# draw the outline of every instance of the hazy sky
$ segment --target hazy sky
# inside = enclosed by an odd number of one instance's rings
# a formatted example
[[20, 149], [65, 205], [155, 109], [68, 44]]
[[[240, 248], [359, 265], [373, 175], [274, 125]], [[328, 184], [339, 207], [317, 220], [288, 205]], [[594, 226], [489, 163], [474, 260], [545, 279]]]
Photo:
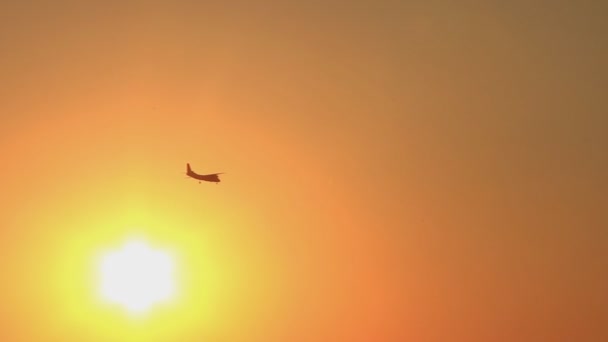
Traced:
[[[123, 340], [176, 341], [608, 341], [608, 175], [608, 5], [602, 1], [375, 1], [341, 2], [75, 1], [4, 1], [0, 6], [0, 148], [3, 158], [0, 204], [0, 302], [0, 339], [8, 341], [118, 341]], [[145, 235], [156, 244], [182, 252], [186, 278], [179, 308], [167, 308], [146, 322], [134, 322], [94, 302], [87, 276], [94, 253], [134, 232]], [[186, 161], [199, 172], [226, 172], [220, 185], [199, 184], [184, 177]]]

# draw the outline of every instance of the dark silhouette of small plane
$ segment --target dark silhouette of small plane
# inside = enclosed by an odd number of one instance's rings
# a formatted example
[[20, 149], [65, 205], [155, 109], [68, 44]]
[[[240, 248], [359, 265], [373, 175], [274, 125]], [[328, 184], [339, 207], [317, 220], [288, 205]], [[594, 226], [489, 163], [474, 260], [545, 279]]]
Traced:
[[194, 170], [193, 172], [189, 163], [187, 163], [187, 170], [186, 174], [187, 176], [197, 180], [200, 182], [203, 181], [219, 183], [221, 180], [219, 179], [219, 175], [223, 173], [206, 174], [204, 175], [195, 173]]

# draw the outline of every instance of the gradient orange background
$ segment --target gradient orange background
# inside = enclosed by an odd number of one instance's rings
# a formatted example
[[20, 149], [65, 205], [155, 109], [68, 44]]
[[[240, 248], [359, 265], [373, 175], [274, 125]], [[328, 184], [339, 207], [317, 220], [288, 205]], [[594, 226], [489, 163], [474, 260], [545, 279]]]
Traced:
[[[13, 1], [0, 4], [0, 151], [3, 158], [0, 186], [0, 341], [608, 341], [608, 233], [608, 134], [606, 6], [603, 2], [508, 1], [460, 2], [390, 1], [213, 3], [204, 1]], [[147, 318], [135, 320], [97, 300], [94, 285], [94, 257], [137, 233], [155, 246], [177, 253], [181, 288], [174, 306], [158, 306]], [[226, 172], [220, 185], [197, 183], [184, 177], [186, 161], [198, 172]]]

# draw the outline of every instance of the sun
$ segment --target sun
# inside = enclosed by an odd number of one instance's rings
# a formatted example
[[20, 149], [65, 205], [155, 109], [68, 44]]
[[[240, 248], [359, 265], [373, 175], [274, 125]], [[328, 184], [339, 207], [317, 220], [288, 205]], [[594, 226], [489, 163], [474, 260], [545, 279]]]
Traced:
[[122, 249], [109, 252], [102, 257], [100, 267], [101, 295], [109, 302], [123, 306], [126, 310], [132, 313], [145, 313], [155, 304], [169, 300], [174, 294], [175, 289], [174, 272], [174, 263], [169, 254], [162, 251], [153, 249], [143, 241], [135, 240], [126, 242]]

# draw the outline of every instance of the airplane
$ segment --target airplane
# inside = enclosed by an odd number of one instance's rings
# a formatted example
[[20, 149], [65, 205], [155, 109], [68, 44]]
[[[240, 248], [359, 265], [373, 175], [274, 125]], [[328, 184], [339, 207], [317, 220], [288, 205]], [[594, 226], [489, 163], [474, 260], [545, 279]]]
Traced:
[[191, 167], [189, 163], [187, 163], [187, 170], [186, 174], [187, 176], [197, 180], [201, 183], [201, 181], [213, 182], [217, 183], [216, 184], [220, 182], [219, 176], [217, 176], [224, 173], [205, 174], [205, 175], [198, 174], [193, 171], [192, 171]]

